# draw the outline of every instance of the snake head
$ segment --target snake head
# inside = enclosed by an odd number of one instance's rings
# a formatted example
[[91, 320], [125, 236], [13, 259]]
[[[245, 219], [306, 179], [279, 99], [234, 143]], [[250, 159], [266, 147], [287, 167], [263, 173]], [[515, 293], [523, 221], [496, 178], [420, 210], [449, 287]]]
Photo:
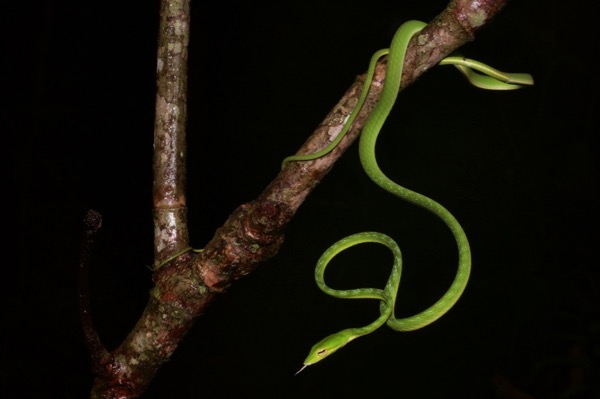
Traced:
[[352, 332], [351, 329], [347, 329], [328, 336], [317, 343], [313, 346], [304, 362], [305, 367], [316, 363], [320, 361], [334, 353], [356, 337], [358, 336]]

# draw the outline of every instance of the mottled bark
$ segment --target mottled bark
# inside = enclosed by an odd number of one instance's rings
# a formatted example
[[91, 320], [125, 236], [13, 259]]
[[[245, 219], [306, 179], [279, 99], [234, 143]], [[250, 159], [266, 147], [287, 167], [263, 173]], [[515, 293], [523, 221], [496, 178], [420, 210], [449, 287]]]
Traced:
[[[285, 227], [304, 200], [327, 173], [339, 157], [354, 141], [380, 95], [385, 76], [385, 60], [378, 65], [367, 102], [350, 131], [337, 147], [327, 156], [308, 162], [293, 162], [281, 171], [257, 199], [238, 208], [215, 234], [202, 253], [187, 252], [162, 266], [163, 260], [188, 247], [185, 190], [185, 142], [187, 45], [189, 30], [189, 0], [162, 0], [158, 58], [158, 86], [156, 110], [154, 171], [155, 245], [155, 265], [160, 265], [153, 274], [155, 285], [144, 313], [120, 347], [105, 357], [92, 353], [97, 376], [91, 397], [104, 398], [129, 398], [139, 396], [145, 389], [160, 366], [167, 361], [196, 318], [218, 293], [222, 292], [236, 280], [254, 270], [258, 265], [276, 254], [283, 241]], [[488, 22], [505, 5], [505, 0], [455, 0], [425, 28], [412, 39], [405, 60], [402, 87], [406, 87], [443, 58], [474, 37], [474, 32]], [[344, 120], [356, 104], [363, 80], [361, 75], [300, 149], [298, 154], [308, 154], [326, 146], [341, 130]]]
[[153, 194], [154, 216], [154, 245], [155, 259], [159, 261], [180, 250], [188, 247], [188, 236], [185, 187], [186, 179], [186, 142], [185, 131], [187, 115], [187, 67], [190, 15], [189, 0], [166, 0], [161, 2], [158, 50], [157, 59], [157, 89], [155, 111], [154, 152], [154, 181]]

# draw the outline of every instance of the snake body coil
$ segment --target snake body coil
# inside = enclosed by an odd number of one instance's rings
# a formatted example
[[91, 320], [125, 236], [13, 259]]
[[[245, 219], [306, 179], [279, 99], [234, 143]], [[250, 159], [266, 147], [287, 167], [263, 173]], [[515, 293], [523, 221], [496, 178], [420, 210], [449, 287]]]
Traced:
[[[372, 332], [384, 324], [397, 331], [410, 331], [424, 327], [438, 319], [454, 306], [464, 291], [469, 278], [471, 267], [471, 252], [466, 235], [456, 218], [445, 208], [434, 200], [401, 186], [386, 176], [378, 166], [375, 154], [375, 148], [378, 135], [396, 100], [400, 86], [405, 53], [411, 38], [427, 25], [419, 21], [408, 21], [401, 26], [395, 34], [389, 49], [380, 50], [372, 57], [359, 101], [338, 137], [324, 149], [313, 154], [290, 156], [284, 160], [283, 167], [293, 161], [309, 161], [326, 155], [337, 145], [350, 128], [365, 101], [378, 59], [388, 53], [385, 85], [378, 103], [363, 127], [359, 144], [359, 153], [362, 166], [369, 177], [379, 186], [397, 197], [426, 209], [441, 219], [448, 227], [454, 236], [458, 250], [458, 266], [456, 275], [450, 287], [442, 297], [427, 309], [415, 315], [400, 319], [395, 319], [394, 310], [402, 267], [402, 258], [399, 246], [389, 236], [375, 232], [364, 232], [349, 236], [335, 243], [325, 251], [318, 261], [315, 271], [315, 280], [320, 289], [329, 295], [340, 298], [367, 298], [380, 300], [380, 316], [374, 321], [366, 326], [342, 330], [323, 339], [313, 346], [300, 371], [332, 354], [352, 340]], [[361, 288], [349, 290], [339, 290], [328, 287], [324, 280], [324, 272], [330, 261], [341, 251], [362, 243], [379, 243], [390, 249], [394, 256], [394, 261], [388, 281], [383, 289], [371, 288]], [[527, 74], [510, 74], [498, 71], [482, 63], [453, 55], [439, 63], [455, 65], [476, 87], [494, 90], [510, 90], [533, 84], [531, 76]]]

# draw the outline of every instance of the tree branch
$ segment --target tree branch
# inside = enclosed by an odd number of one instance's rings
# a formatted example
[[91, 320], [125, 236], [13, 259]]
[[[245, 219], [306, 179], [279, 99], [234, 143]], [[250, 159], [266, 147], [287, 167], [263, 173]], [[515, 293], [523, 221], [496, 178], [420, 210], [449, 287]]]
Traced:
[[[118, 349], [112, 352], [112, 361], [96, 379], [91, 397], [106, 398], [127, 398], [139, 396], [145, 389], [160, 366], [167, 361], [195, 319], [216, 296], [241, 277], [251, 272], [260, 264], [276, 254], [284, 239], [284, 228], [307, 197], [356, 138], [379, 97], [385, 77], [385, 61], [378, 65], [368, 99], [350, 131], [337, 147], [327, 156], [309, 162], [293, 162], [281, 171], [257, 199], [237, 208], [200, 254], [186, 253], [155, 270], [153, 277], [155, 285], [143, 315]], [[154, 168], [155, 172], [154, 194], [155, 220], [155, 265], [188, 246], [185, 192], [185, 168], [186, 66], [189, 23], [189, 0], [162, 0], [158, 58], [158, 87], [156, 111]], [[505, 0], [455, 0], [411, 41], [406, 56], [401, 88], [405, 88], [443, 58], [474, 37], [474, 32], [488, 22], [505, 5]], [[361, 75], [300, 149], [298, 154], [310, 154], [326, 146], [340, 131], [347, 116], [356, 104], [363, 80]]]
[[155, 113], [154, 152], [154, 189], [153, 187], [155, 265], [177, 252], [189, 246], [185, 187], [186, 179], [186, 129], [187, 109], [186, 105], [187, 87], [187, 65], [190, 17], [188, 0], [161, 1], [158, 51], [157, 58], [157, 89]]

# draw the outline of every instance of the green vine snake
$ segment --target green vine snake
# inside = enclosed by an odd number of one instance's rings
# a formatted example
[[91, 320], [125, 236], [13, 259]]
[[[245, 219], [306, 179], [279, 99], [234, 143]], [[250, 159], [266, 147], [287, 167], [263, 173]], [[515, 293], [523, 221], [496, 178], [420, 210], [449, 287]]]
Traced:
[[[324, 252], [318, 261], [315, 271], [315, 280], [320, 289], [331, 296], [348, 299], [365, 298], [380, 300], [380, 317], [366, 326], [346, 329], [328, 336], [313, 346], [304, 362], [303, 366], [297, 373], [329, 356], [354, 339], [373, 332], [384, 324], [397, 331], [412, 331], [431, 324], [451, 309], [463, 293], [469, 278], [471, 267], [471, 251], [463, 228], [450, 212], [434, 200], [399, 185], [384, 174], [379, 167], [375, 155], [375, 147], [378, 135], [396, 100], [400, 86], [405, 53], [411, 38], [427, 25], [422, 21], [408, 21], [401, 26], [395, 34], [389, 49], [378, 50], [372, 57], [358, 102], [338, 136], [325, 148], [313, 154], [289, 156], [283, 162], [283, 168], [290, 162], [314, 160], [327, 154], [337, 145], [348, 131], [365, 102], [377, 61], [388, 53], [386, 77], [380, 99], [363, 127], [359, 143], [359, 154], [362, 166], [369, 177], [379, 186], [397, 197], [426, 209], [441, 219], [452, 232], [458, 248], [458, 268], [453, 283], [437, 302], [418, 314], [400, 319], [395, 318], [394, 309], [402, 267], [402, 258], [399, 246], [389, 236], [375, 232], [364, 232], [349, 236], [335, 243]], [[348, 290], [331, 289], [324, 281], [324, 272], [329, 262], [339, 253], [347, 248], [364, 243], [379, 243], [390, 249], [394, 256], [393, 267], [384, 289], [370, 288], [360, 288]], [[528, 74], [504, 73], [480, 62], [457, 56], [451, 56], [440, 61], [439, 65], [453, 65], [476, 87], [492, 90], [510, 90], [533, 84], [533, 78]]]

